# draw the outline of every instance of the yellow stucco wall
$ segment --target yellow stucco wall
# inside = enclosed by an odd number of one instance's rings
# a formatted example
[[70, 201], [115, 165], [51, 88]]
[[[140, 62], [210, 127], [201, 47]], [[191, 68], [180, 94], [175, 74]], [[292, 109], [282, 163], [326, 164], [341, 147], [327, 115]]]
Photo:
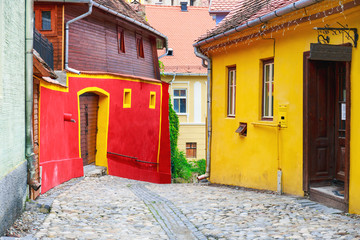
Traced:
[[[212, 103], [213, 121], [211, 149], [211, 174], [210, 181], [214, 183], [228, 184], [260, 189], [277, 190], [277, 170], [281, 168], [283, 173], [282, 182], [283, 192], [300, 196], [304, 195], [303, 190], [303, 53], [310, 50], [310, 43], [316, 43], [318, 34], [313, 27], [324, 27], [325, 23], [333, 27], [340, 27], [336, 22], [360, 29], [360, 7], [358, 6], [339, 14], [283, 28], [276, 32], [267, 35], [263, 38], [275, 38], [275, 51], [273, 40], [265, 40], [260, 37], [256, 37], [248, 41], [214, 49], [209, 52], [213, 62], [212, 84]], [[360, 76], [360, 58], [358, 48], [353, 48], [353, 54], [351, 72], [351, 116], [350, 147], [350, 169], [349, 212], [360, 214], [360, 147], [360, 135], [356, 123], [360, 121]], [[254, 125], [261, 122], [262, 60], [274, 57], [274, 120], [269, 123], [278, 124], [278, 104], [288, 104], [288, 127], [277, 131], [276, 127]], [[227, 66], [236, 65], [236, 118], [228, 118], [226, 113], [227, 99]], [[247, 137], [240, 137], [235, 131], [239, 125], [239, 121], [248, 123]], [[309, 12], [327, 8], [331, 1], [326, 1], [306, 10]], [[343, 43], [341, 36], [331, 36], [330, 44], [339, 44]], [[292, 14], [290, 18], [295, 19], [305, 15], [304, 9]]]
[[[186, 153], [186, 142], [197, 142], [197, 155], [196, 159], [202, 159], [206, 158], [206, 132], [207, 92], [207, 76], [176, 76], [174, 81], [170, 85], [169, 92], [173, 103], [173, 89], [187, 89], [187, 114], [178, 114], [179, 118], [180, 125], [179, 129], [178, 148], [182, 151]], [[169, 83], [173, 78], [172, 76], [165, 76], [161, 79]], [[195, 114], [196, 110], [200, 116], [196, 120]], [[200, 101], [197, 107], [195, 107], [195, 101]], [[197, 100], [196, 99], [195, 94], [200, 94]], [[197, 88], [194, 86], [197, 84]], [[189, 160], [193, 160], [191, 157]], [[196, 93], [194, 92], [199, 91]]]

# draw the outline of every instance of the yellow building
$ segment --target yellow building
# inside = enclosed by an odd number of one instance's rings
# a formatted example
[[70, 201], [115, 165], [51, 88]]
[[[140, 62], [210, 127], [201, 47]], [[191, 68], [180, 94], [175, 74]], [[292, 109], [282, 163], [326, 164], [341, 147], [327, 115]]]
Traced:
[[[177, 113], [180, 122], [178, 144], [178, 148], [185, 153], [188, 160], [204, 159], [206, 156], [206, 117], [207, 107], [206, 103], [207, 95], [207, 69], [202, 66], [200, 59], [195, 56], [192, 45], [198, 36], [199, 36], [215, 26], [215, 22], [208, 12], [208, 8], [191, 6], [187, 7], [186, 11], [179, 6], [158, 6], [146, 5], [145, 8], [146, 17], [151, 25], [163, 33], [168, 37], [169, 45], [173, 52], [172, 56], [166, 56], [160, 59], [164, 65], [162, 80], [170, 83], [169, 91], [174, 109]], [[159, 51], [159, 57], [163, 53]]]
[[254, 1], [250, 9], [243, 1], [215, 28], [199, 39], [194, 45], [196, 54], [208, 62], [211, 72], [211, 112], [208, 116], [211, 120], [211, 154], [208, 158], [208, 171], [206, 175], [213, 183], [236, 185], [259, 189], [267, 189], [300, 196], [309, 195], [311, 199], [354, 213], [360, 214], [360, 147], [360, 134], [356, 125], [360, 120], [360, 61], [360, 54], [357, 46], [358, 40], [357, 32], [360, 26], [360, 1], [346, 0], [347, 1], [284, 0], [282, 1]]

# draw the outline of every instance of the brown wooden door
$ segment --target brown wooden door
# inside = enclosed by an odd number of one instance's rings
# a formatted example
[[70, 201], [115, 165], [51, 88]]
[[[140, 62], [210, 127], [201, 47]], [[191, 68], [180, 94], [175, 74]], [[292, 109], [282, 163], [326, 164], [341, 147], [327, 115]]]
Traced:
[[345, 146], [346, 124], [346, 63], [342, 62], [337, 63], [335, 68], [336, 72], [336, 100], [335, 124], [336, 122], [335, 129], [335, 151], [336, 149], [335, 178], [338, 180], [345, 181], [345, 157], [346, 153]]
[[309, 110], [309, 167], [309, 176], [311, 182], [319, 182], [333, 179], [334, 167], [334, 161], [335, 151], [334, 147], [335, 137], [334, 126], [335, 114], [334, 107], [335, 103], [334, 88], [335, 84], [334, 77], [334, 68], [332, 62], [316, 61], [310, 61], [309, 70], [309, 100], [308, 104]]
[[96, 146], [97, 126], [98, 104], [99, 100], [99, 96], [95, 94], [91, 93], [85, 93], [80, 96], [80, 114], [81, 136], [81, 154], [83, 161], [83, 165], [87, 165], [95, 162], [96, 152]]

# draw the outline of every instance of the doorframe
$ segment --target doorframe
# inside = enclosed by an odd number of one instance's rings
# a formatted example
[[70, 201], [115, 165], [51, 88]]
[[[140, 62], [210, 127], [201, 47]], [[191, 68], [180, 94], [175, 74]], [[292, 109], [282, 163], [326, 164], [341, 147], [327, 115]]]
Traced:
[[[309, 106], [308, 102], [309, 98], [309, 77], [310, 51], [308, 51], [303, 53], [303, 192], [308, 193], [310, 189], [309, 174], [309, 165], [310, 167], [309, 158], [309, 143], [308, 145], [309, 138], [309, 134], [308, 130], [309, 124]], [[349, 200], [349, 179], [350, 157], [350, 134], [351, 96], [351, 83], [350, 78], [351, 62], [345, 62], [346, 66], [346, 121], [347, 119], [345, 128], [346, 132], [345, 139], [345, 166], [344, 199], [347, 204]]]
[[109, 119], [109, 112], [110, 94], [104, 90], [100, 88], [96, 87], [90, 87], [77, 91], [78, 110], [78, 118], [79, 136], [78, 134], [79, 140], [79, 158], [81, 158], [81, 134], [80, 111], [80, 95], [89, 92], [96, 93], [99, 97], [99, 107], [97, 119], [97, 125], [98, 131], [96, 137], [96, 147], [97, 151], [95, 157], [95, 165], [100, 166], [108, 167], [107, 156], [108, 131]]

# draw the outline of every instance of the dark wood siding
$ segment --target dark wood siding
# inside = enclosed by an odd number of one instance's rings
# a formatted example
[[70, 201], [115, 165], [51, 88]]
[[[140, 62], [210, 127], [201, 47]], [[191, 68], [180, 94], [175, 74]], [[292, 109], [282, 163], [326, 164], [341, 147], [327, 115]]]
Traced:
[[[69, 45], [69, 67], [82, 71], [94, 71], [109, 72], [133, 75], [145, 77], [156, 78], [155, 60], [149, 35], [146, 35], [141, 29], [120, 20], [113, 15], [107, 14], [94, 7], [93, 12], [90, 16], [75, 22], [70, 25]], [[73, 5], [66, 5], [65, 10], [65, 20], [67, 21], [84, 13], [88, 10], [85, 6]], [[119, 53], [117, 44], [117, 26], [119, 25], [124, 29], [125, 39], [125, 53]], [[143, 38], [145, 58], [137, 58], [136, 43], [135, 37], [136, 33], [141, 34]]]

